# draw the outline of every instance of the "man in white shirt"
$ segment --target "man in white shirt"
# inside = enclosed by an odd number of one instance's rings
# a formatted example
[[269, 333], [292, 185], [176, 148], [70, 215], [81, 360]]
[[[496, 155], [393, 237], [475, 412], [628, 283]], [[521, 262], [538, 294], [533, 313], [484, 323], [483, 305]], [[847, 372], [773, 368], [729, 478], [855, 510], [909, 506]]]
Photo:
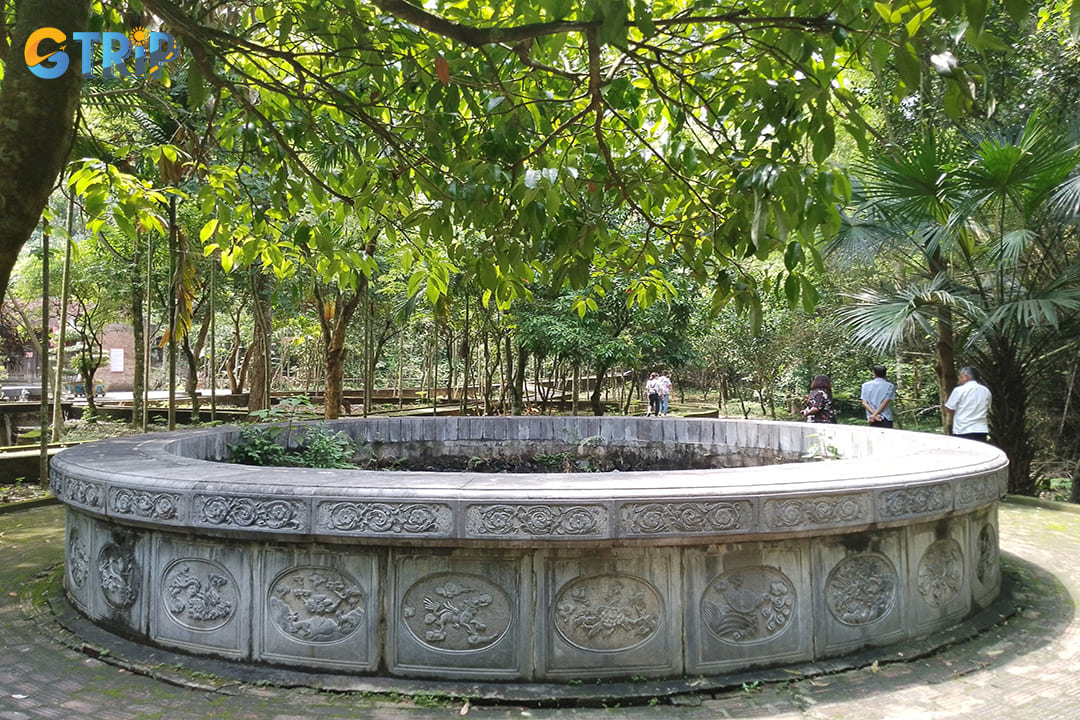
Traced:
[[954, 388], [945, 404], [946, 410], [952, 414], [952, 435], [986, 442], [989, 430], [987, 422], [987, 416], [991, 401], [991, 390], [978, 382], [978, 373], [973, 367], [964, 366], [958, 373], [958, 385]]
[[860, 399], [865, 410], [868, 424], [873, 427], [879, 427], [892, 428], [894, 417], [891, 404], [895, 396], [895, 385], [886, 379], [886, 368], [882, 365], [875, 365], [872, 369], [873, 379], [862, 384], [861, 388]]

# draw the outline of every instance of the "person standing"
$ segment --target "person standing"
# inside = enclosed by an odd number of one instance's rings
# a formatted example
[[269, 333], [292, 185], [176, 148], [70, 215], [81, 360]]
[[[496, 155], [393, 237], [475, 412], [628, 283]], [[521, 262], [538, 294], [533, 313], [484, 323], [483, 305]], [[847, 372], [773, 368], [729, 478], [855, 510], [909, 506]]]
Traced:
[[836, 423], [836, 417], [832, 402], [831, 391], [831, 380], [828, 375], [816, 375], [812, 382], [810, 391], [806, 399], [802, 414], [806, 421], [812, 423]]
[[645, 385], [645, 391], [648, 398], [649, 408], [647, 416], [659, 415], [660, 407], [660, 395], [658, 379], [659, 377], [658, 373], [652, 371]]
[[867, 421], [871, 427], [877, 427], [892, 428], [894, 424], [894, 416], [892, 408], [892, 402], [895, 397], [895, 385], [886, 379], [887, 372], [885, 367], [879, 364], [872, 367], [873, 379], [863, 383], [861, 387], [860, 400], [866, 411]]
[[660, 391], [660, 406], [659, 410], [661, 416], [667, 416], [669, 401], [673, 385], [669, 375], [668, 371], [663, 371], [657, 380], [658, 387]]
[[985, 386], [979, 383], [979, 372], [974, 368], [966, 365], [958, 372], [958, 384], [950, 394], [945, 404], [946, 411], [952, 415], [952, 435], [986, 443], [989, 431], [987, 418], [992, 396], [991, 391]]

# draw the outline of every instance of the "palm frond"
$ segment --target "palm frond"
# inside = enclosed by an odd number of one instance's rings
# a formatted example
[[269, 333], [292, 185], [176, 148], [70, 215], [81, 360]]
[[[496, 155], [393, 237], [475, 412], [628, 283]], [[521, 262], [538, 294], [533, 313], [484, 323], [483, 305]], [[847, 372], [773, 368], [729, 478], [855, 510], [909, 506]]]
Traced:
[[1052, 208], [1052, 216], [1056, 219], [1064, 221], [1076, 221], [1080, 216], [1080, 173], [1068, 178], [1054, 189], [1050, 196], [1050, 200]]
[[1002, 304], [987, 318], [986, 325], [994, 327], [1003, 327], [1015, 324], [1025, 328], [1032, 329], [1043, 327], [1058, 329], [1063, 321], [1073, 318], [1080, 312], [1080, 263], [1069, 267], [1066, 271], [1057, 276], [1054, 281], [1025, 296]]
[[876, 291], [868, 291], [852, 296], [856, 303], [839, 311], [840, 320], [852, 329], [852, 338], [878, 352], [889, 352], [916, 329], [930, 332], [936, 319], [937, 308], [949, 307], [971, 317], [982, 317], [982, 309], [958, 292], [948, 288], [948, 277], [940, 274], [929, 280], [914, 285], [889, 295]]

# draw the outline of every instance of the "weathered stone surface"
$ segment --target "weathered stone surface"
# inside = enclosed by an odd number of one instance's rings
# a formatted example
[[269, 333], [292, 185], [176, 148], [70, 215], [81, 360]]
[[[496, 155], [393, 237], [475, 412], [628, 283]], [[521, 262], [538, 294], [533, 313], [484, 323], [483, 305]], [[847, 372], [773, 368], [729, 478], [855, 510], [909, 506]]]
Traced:
[[[1005, 456], [991, 446], [934, 435], [841, 426], [675, 419], [530, 417], [348, 420], [331, 423], [377, 456], [460, 454], [564, 455], [572, 469], [614, 455], [728, 465], [709, 469], [591, 473], [392, 472], [248, 467], [224, 463], [237, 431], [225, 428], [105, 441], [68, 450], [54, 458], [50, 486], [68, 507], [65, 585], [74, 606], [95, 621], [160, 645], [220, 656], [344, 672], [455, 679], [548, 680], [713, 673], [824, 658], [943, 629], [993, 600], [1001, 588], [996, 504], [1007, 483]], [[840, 459], [794, 462], [812, 443], [838, 449]]]

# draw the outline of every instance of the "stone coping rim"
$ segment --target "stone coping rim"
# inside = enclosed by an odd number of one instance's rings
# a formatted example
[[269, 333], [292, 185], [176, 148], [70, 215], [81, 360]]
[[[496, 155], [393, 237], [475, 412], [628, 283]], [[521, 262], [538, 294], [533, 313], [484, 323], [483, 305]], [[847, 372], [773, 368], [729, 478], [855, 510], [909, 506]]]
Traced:
[[[539, 541], [596, 540], [753, 535], [862, 528], [973, 509], [995, 502], [1005, 493], [1007, 460], [998, 448], [948, 436], [854, 426], [824, 426], [768, 421], [559, 417], [558, 423], [646, 427], [664, 422], [677, 432], [677, 423], [751, 423], [765, 428], [762, 434], [775, 436], [765, 450], [780, 450], [775, 438], [800, 439], [804, 450], [812, 436], [826, 436], [843, 451], [863, 452], [865, 456], [812, 463], [787, 463], [757, 467], [606, 473], [529, 473], [421, 472], [271, 468], [235, 465], [176, 454], [202, 443], [208, 456], [215, 441], [223, 452], [225, 441], [237, 428], [217, 428], [114, 439], [69, 448], [52, 459], [53, 494], [73, 507], [120, 522], [219, 533], [321, 537], [339, 542], [341, 538], [499, 540], [499, 536], [472, 536], [466, 516], [477, 509], [501, 504], [553, 509], [593, 508], [602, 526], [586, 538], [531, 534], [509, 537]], [[446, 515], [438, 529], [414, 533], [397, 529], [392, 534], [337, 531], [314, 522], [324, 506], [334, 503], [424, 505]], [[730, 506], [739, 517], [732, 527], [638, 535], [621, 527], [619, 515], [651, 505], [694, 505]], [[207, 498], [258, 503], [292, 503], [298, 517], [291, 524], [266, 527], [225, 527], [193, 519]], [[827, 504], [849, 502], [865, 508], [858, 517], [823, 517], [806, 527], [792, 528], [776, 520], [777, 504], [809, 502], [816, 498]], [[117, 511], [116, 494], [164, 499], [176, 507], [159, 519], [129, 506]], [[464, 428], [515, 421], [509, 418], [423, 418], [416, 424], [468, 420]], [[373, 422], [353, 419], [330, 424], [341, 427]]]

